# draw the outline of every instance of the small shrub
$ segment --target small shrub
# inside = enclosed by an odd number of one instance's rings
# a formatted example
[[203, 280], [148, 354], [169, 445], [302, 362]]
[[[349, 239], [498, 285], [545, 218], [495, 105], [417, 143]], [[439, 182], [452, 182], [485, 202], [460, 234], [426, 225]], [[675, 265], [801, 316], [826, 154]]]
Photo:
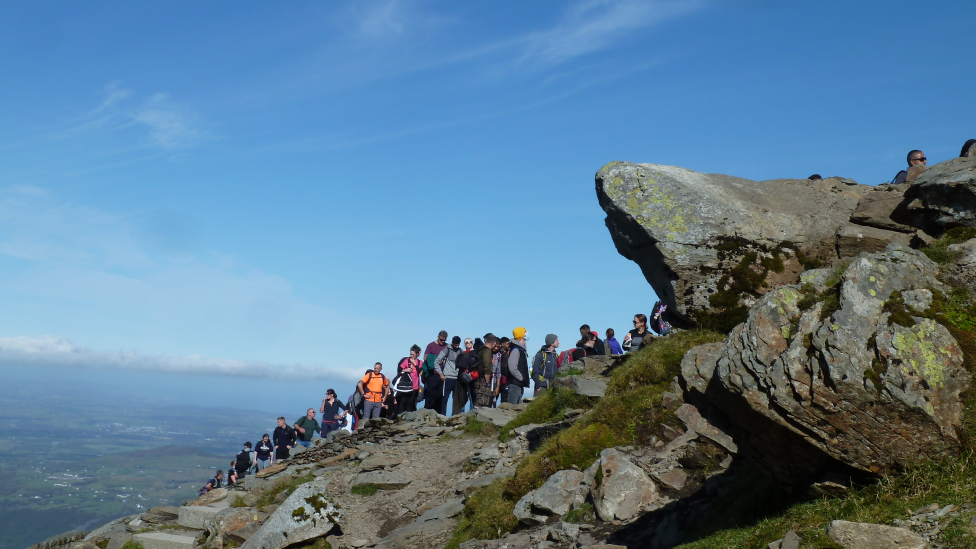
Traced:
[[240, 507], [247, 507], [247, 505], [244, 500], [243, 496], [239, 495], [234, 498], [234, 499], [231, 503], [231, 507], [239, 508]]
[[490, 436], [497, 435], [499, 431], [498, 427], [489, 421], [481, 421], [470, 417], [467, 422], [461, 429], [465, 435], [474, 436]]
[[110, 540], [108, 539], [103, 539], [96, 542], [95, 541], [95, 545], [101, 549], [107, 549], [107, 546]]
[[591, 503], [587, 502], [580, 507], [569, 511], [563, 518], [565, 522], [578, 524], [589, 523], [593, 522], [596, 518], [593, 506]]
[[364, 483], [366, 484], [361, 484], [351, 487], [350, 493], [354, 495], [366, 496], [370, 496], [375, 495], [378, 491], [382, 489], [379, 485], [370, 483]]

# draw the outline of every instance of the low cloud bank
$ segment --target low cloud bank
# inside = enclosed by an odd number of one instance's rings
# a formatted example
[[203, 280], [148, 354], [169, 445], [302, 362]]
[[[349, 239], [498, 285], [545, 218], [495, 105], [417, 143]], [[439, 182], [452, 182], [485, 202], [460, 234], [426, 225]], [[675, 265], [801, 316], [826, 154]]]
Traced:
[[134, 351], [101, 352], [77, 345], [66, 339], [54, 336], [44, 336], [34, 337], [18, 336], [14, 337], [0, 337], [0, 366], [20, 367], [29, 366], [62, 366], [88, 368], [110, 368], [128, 370], [155, 371], [188, 374], [205, 374], [293, 380], [326, 379], [337, 381], [353, 381], [359, 379], [354, 371], [295, 365], [289, 366], [270, 364], [266, 362], [211, 358], [195, 355], [186, 356], [141, 354]]

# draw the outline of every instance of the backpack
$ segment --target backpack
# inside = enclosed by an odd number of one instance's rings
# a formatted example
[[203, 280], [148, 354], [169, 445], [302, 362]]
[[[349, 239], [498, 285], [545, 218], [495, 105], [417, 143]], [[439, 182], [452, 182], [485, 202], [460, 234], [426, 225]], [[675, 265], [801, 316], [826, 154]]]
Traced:
[[236, 462], [235, 469], [239, 471], [243, 471], [249, 469], [251, 466], [250, 456], [250, 452], [243, 450], [236, 456]]
[[575, 348], [560, 352], [557, 358], [557, 368], [561, 368], [567, 365], [573, 361], [572, 355]]
[[672, 331], [672, 326], [663, 317], [663, 315], [667, 309], [667, 305], [660, 300], [655, 303], [653, 308], [651, 317], [650, 328], [661, 335], [669, 335]]
[[351, 407], [354, 411], [357, 417], [362, 417], [364, 413], [365, 401], [364, 395], [357, 390], [356, 390], [351, 398]]

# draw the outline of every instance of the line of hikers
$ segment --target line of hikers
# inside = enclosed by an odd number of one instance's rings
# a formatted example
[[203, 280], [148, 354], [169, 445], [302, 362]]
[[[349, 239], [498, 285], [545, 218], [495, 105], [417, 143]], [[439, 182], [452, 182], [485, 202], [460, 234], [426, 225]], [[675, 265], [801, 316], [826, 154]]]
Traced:
[[448, 344], [448, 332], [442, 330], [423, 352], [417, 344], [410, 347], [409, 355], [398, 360], [396, 376], [391, 381], [382, 373], [383, 365], [379, 361], [358, 381], [354, 392], [344, 403], [330, 387], [319, 408], [321, 423], [316, 418], [316, 410], [312, 408], [290, 426], [282, 416], [272, 434], [264, 434], [255, 447], [248, 441], [232, 462], [225, 479], [221, 470], [200, 489], [201, 494], [215, 488], [233, 485], [249, 473], [255, 473], [289, 456], [291, 449], [298, 445], [310, 447], [315, 433], [324, 438], [340, 428], [353, 432], [362, 419], [379, 418], [394, 419], [400, 414], [417, 410], [419, 404], [442, 415], [448, 415], [448, 400], [452, 400], [451, 415], [482, 407], [496, 407], [501, 401], [519, 405], [530, 387], [535, 395], [551, 387], [558, 370], [565, 365], [589, 356], [622, 354], [647, 347], [658, 337], [669, 335], [673, 329], [663, 316], [668, 307], [659, 301], [654, 306], [650, 320], [643, 314], [634, 315], [632, 328], [619, 343], [612, 328], [606, 329], [606, 338], [602, 339], [586, 323], [580, 327], [580, 337], [574, 348], [559, 352], [560, 342], [556, 334], [548, 334], [529, 364], [528, 335], [524, 327], [514, 328], [511, 338], [486, 334], [481, 338], [464, 338], [455, 335]]

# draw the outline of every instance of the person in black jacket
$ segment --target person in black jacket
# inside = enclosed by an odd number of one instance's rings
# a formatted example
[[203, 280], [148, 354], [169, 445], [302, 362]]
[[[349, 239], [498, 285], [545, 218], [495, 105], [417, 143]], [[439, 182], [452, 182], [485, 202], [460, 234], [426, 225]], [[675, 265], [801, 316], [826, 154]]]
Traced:
[[595, 341], [597, 341], [597, 337], [590, 332], [583, 334], [572, 354], [572, 359], [574, 362], [588, 356], [593, 356], [597, 354], [594, 349]]
[[274, 446], [270, 439], [269, 434], [265, 433], [255, 447], [255, 471], [258, 472], [274, 463]]
[[545, 339], [545, 343], [536, 354], [533, 361], [532, 376], [535, 385], [534, 394], [537, 395], [542, 391], [551, 387], [558, 368], [557, 360], [558, 354], [556, 350], [559, 345], [558, 337], [554, 334], [548, 334]]
[[276, 459], [278, 461], [289, 458], [290, 450], [295, 444], [295, 431], [287, 425], [284, 417], [278, 417], [278, 425], [273, 433], [273, 437]]
[[252, 443], [249, 441], [244, 444], [244, 449], [238, 453], [235, 459], [235, 464], [234, 468], [237, 474], [237, 478], [243, 478], [251, 467], [253, 454], [252, 449]]
[[595, 354], [602, 355], [606, 354], [605, 348], [603, 343], [591, 329], [588, 324], [585, 324], [580, 327], [581, 338], [585, 337], [589, 334], [593, 334], [595, 337], [595, 342], [593, 347]]

